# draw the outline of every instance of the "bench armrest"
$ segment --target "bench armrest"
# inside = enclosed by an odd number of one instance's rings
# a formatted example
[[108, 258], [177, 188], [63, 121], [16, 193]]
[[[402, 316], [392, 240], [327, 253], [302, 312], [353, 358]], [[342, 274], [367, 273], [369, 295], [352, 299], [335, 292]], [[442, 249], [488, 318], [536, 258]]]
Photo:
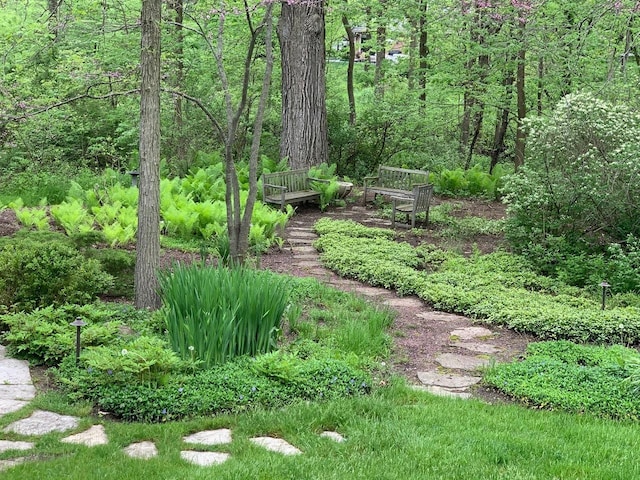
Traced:
[[366, 176], [368, 177], [364, 177], [363, 182], [365, 186], [371, 183], [368, 182], [374, 180], [379, 180], [379, 176]]

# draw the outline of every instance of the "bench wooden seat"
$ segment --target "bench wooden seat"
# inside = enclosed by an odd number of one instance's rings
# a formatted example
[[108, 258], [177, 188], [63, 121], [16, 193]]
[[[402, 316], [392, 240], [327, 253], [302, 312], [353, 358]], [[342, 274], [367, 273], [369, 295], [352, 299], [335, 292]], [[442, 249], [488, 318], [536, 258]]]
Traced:
[[413, 195], [413, 189], [415, 185], [424, 185], [428, 183], [429, 172], [422, 170], [415, 170], [390, 167], [382, 165], [378, 167], [378, 174], [375, 176], [364, 177], [364, 181], [363, 204], [366, 203], [368, 194], [374, 192], [374, 198], [376, 194], [380, 194], [398, 198], [411, 198]]
[[308, 177], [308, 169], [297, 169], [288, 171], [269, 173], [262, 174], [262, 198], [263, 202], [279, 205], [280, 209], [284, 211], [287, 204], [296, 204], [311, 201], [319, 201], [320, 197], [320, 193], [312, 189], [310, 183], [312, 181], [323, 181]]
[[408, 222], [409, 218], [411, 219], [411, 228], [415, 228], [416, 222], [416, 217], [418, 213], [425, 212], [425, 220], [424, 225], [428, 224], [429, 210], [431, 199], [433, 192], [433, 185], [424, 184], [414, 186], [411, 197], [408, 199], [405, 197], [392, 197], [392, 228], [395, 228], [396, 213], [400, 212], [405, 214]]

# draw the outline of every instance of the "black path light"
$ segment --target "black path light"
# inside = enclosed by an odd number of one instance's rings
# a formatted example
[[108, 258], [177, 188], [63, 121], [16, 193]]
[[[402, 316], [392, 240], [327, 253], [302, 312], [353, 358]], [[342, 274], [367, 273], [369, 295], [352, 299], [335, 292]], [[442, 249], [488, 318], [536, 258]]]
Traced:
[[77, 317], [75, 321], [71, 322], [70, 325], [76, 327], [76, 365], [77, 367], [79, 363], [80, 351], [80, 339], [81, 327], [86, 325], [86, 321], [85, 323], [80, 317]]
[[604, 281], [600, 283], [600, 285], [602, 288], [602, 310], [605, 310], [606, 304], [606, 294], [607, 290], [610, 286], [611, 285]]
[[137, 170], [133, 170], [128, 172], [127, 173], [131, 176], [132, 186], [133, 187], [137, 187], [138, 185], [138, 178], [140, 174], [139, 173]]

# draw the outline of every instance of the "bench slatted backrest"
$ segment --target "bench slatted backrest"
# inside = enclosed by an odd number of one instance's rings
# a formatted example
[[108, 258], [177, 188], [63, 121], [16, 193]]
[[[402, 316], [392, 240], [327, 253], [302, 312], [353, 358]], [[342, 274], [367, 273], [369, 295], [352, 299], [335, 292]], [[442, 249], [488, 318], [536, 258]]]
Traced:
[[390, 188], [409, 191], [413, 191], [413, 186], [417, 184], [426, 184], [428, 181], [428, 172], [421, 170], [411, 170], [384, 166], [380, 166], [378, 171], [379, 181], [379, 185]]
[[414, 187], [413, 191], [414, 197], [414, 212], [428, 211], [433, 191], [433, 185], [419, 185]]
[[308, 169], [299, 169], [287, 171], [264, 174], [263, 181], [265, 184], [269, 184], [286, 187], [289, 192], [308, 190]]

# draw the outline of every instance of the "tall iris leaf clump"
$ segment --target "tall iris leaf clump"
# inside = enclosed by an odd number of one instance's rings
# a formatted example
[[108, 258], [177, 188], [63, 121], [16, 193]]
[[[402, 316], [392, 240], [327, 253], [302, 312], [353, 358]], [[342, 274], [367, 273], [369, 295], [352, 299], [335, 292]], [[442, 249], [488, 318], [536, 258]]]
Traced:
[[275, 347], [282, 318], [289, 301], [285, 279], [269, 272], [253, 270], [245, 267], [230, 268], [194, 265], [187, 266], [178, 265], [170, 272], [162, 274], [160, 280], [164, 311], [170, 343], [174, 351], [184, 358], [199, 361], [207, 368], [241, 355], [255, 355], [272, 351]]

